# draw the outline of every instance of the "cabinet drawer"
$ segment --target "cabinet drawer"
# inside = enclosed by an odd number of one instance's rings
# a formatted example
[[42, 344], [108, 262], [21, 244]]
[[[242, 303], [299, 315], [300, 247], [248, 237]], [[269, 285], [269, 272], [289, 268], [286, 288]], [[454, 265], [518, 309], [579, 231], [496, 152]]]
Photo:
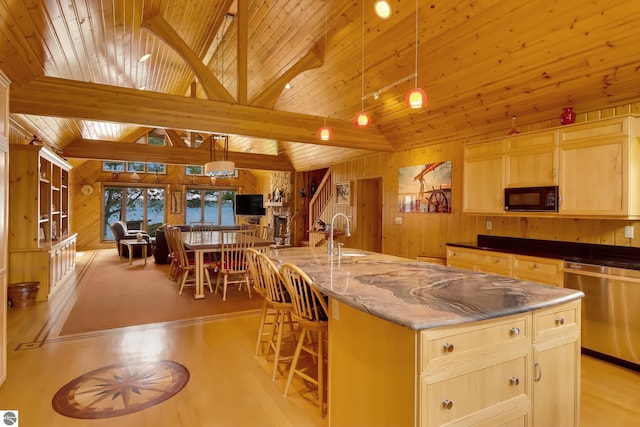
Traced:
[[481, 356], [495, 353], [499, 351], [511, 349], [521, 345], [529, 346], [531, 342], [530, 323], [531, 316], [526, 314], [491, 320], [471, 324], [470, 326], [459, 326], [434, 330], [425, 330], [421, 332], [421, 372], [435, 369], [455, 363], [471, 360]]
[[[489, 252], [485, 252], [477, 257], [478, 271], [484, 271], [491, 272], [495, 270], [499, 270], [506, 269], [508, 274], [511, 267], [511, 263], [512, 255], [504, 253], [497, 252], [493, 253]], [[481, 268], [483, 267], [487, 268], [489, 270]]]
[[565, 334], [571, 330], [579, 330], [580, 310], [580, 305], [581, 301], [578, 300], [573, 302], [534, 312], [533, 318], [534, 336], [533, 335], [534, 342], [551, 337]]
[[512, 264], [513, 271], [526, 272], [530, 272], [539, 274], [562, 275], [564, 268], [564, 261], [560, 260], [541, 258], [518, 255], [514, 255], [513, 258], [513, 266]]
[[447, 247], [447, 263], [451, 260], [469, 261], [470, 262], [476, 263], [479, 255], [478, 253], [472, 250]]
[[488, 417], [488, 412], [507, 411], [530, 401], [530, 391], [528, 370], [529, 358], [529, 353], [523, 354], [521, 352], [502, 359], [497, 363], [486, 366], [469, 366], [469, 370], [449, 375], [441, 374], [421, 377], [421, 426], [460, 425], [471, 425]]

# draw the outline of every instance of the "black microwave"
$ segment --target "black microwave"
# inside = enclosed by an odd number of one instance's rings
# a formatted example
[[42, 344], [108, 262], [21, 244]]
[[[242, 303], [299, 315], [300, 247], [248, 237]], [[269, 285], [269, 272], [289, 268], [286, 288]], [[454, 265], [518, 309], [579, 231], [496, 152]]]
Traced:
[[539, 187], [504, 188], [504, 201], [505, 211], [516, 212], [558, 212], [559, 202], [559, 193], [558, 186], [543, 186]]

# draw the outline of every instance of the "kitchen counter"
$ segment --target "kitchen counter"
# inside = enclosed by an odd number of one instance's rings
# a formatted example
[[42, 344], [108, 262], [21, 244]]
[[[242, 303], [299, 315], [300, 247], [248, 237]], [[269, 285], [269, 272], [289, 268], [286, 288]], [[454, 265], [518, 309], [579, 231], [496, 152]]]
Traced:
[[487, 235], [477, 235], [477, 242], [459, 242], [447, 243], [448, 246], [460, 247], [490, 251], [496, 251], [522, 255], [559, 259], [598, 265], [640, 270], [640, 248], [634, 247], [594, 244], [587, 243], [521, 238]]
[[328, 370], [328, 403], [329, 427], [369, 426], [514, 425], [546, 426], [551, 425], [578, 426], [580, 363], [580, 292], [360, 250], [344, 249], [342, 258], [326, 255], [326, 248], [304, 248], [271, 249], [267, 255], [278, 264], [288, 262], [296, 264], [313, 279], [316, 287], [329, 297]]
[[378, 253], [344, 248], [342, 258], [327, 256], [325, 248], [310, 248], [306, 247], [272, 250], [269, 255], [276, 263], [290, 262], [296, 264], [313, 279], [317, 288], [323, 293], [338, 301], [388, 321], [416, 330], [420, 330], [450, 325], [455, 325], [531, 311], [581, 298], [583, 294], [574, 290], [551, 287], [504, 277], [416, 261]]

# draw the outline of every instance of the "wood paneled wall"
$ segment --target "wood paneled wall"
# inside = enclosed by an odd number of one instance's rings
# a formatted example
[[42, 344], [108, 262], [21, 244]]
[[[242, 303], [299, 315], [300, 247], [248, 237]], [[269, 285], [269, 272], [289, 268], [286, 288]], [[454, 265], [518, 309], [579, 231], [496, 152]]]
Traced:
[[[154, 174], [140, 174], [142, 179], [138, 182], [130, 181], [131, 173], [120, 173], [116, 178], [112, 173], [102, 171], [102, 161], [87, 160], [82, 162], [76, 161], [77, 166], [71, 170], [72, 225], [71, 230], [78, 233], [77, 248], [81, 250], [112, 247], [114, 242], [102, 242], [101, 237], [102, 211], [102, 189], [103, 185], [162, 186], [168, 191], [181, 191], [183, 198], [185, 186], [196, 185], [204, 189], [213, 188], [210, 179], [202, 176], [198, 177], [186, 176], [184, 166], [167, 165], [167, 174], [158, 174], [158, 183]], [[267, 173], [255, 173], [239, 169], [239, 178], [216, 179], [216, 186], [238, 187], [242, 193], [266, 193], [269, 185]], [[180, 214], [171, 214], [168, 204], [165, 213], [165, 222], [172, 224], [185, 224], [184, 206]], [[89, 197], [81, 193], [80, 189], [83, 184], [92, 184], [96, 190]]]
[[[539, 218], [467, 215], [462, 213], [462, 169], [463, 165], [462, 148], [465, 142], [489, 139], [506, 135], [508, 128], [503, 134], [480, 135], [472, 139], [444, 142], [419, 148], [391, 154], [381, 154], [333, 165], [334, 182], [350, 180], [355, 187], [361, 178], [381, 176], [383, 180], [383, 209], [382, 220], [384, 253], [411, 258], [418, 256], [445, 257], [445, 247], [448, 242], [464, 242], [475, 241], [478, 234], [484, 234], [517, 237], [640, 247], [640, 233], [633, 239], [624, 238], [624, 226], [631, 225], [640, 231], [640, 221], [607, 219]], [[452, 212], [448, 214], [399, 213], [397, 196], [398, 190], [398, 168], [448, 160], [452, 160]], [[634, 104], [594, 111], [578, 115], [577, 122], [586, 121], [626, 114], [640, 114], [640, 104]], [[357, 219], [357, 204], [355, 199], [350, 207], [334, 207], [328, 215], [341, 211]], [[546, 122], [518, 128], [523, 132], [557, 126], [555, 122]], [[364, 230], [358, 230], [358, 224], [354, 221], [352, 228], [355, 236]], [[486, 223], [489, 219], [492, 223], [492, 230], [486, 230]], [[402, 217], [402, 224], [394, 224], [395, 217]], [[353, 198], [357, 197], [356, 189], [352, 188]]]

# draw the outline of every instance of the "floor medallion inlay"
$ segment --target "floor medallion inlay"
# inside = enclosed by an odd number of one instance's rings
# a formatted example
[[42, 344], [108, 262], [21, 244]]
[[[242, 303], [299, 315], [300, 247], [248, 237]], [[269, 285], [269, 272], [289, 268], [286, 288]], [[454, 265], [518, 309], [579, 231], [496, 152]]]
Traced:
[[114, 364], [97, 369], [80, 376], [63, 386], [54, 396], [52, 402], [53, 408], [62, 415], [73, 418], [86, 419], [94, 419], [115, 417], [132, 413], [148, 408], [164, 401], [178, 393], [188, 383], [190, 376], [189, 371], [181, 364], [166, 360], [156, 361], [138, 361]]

